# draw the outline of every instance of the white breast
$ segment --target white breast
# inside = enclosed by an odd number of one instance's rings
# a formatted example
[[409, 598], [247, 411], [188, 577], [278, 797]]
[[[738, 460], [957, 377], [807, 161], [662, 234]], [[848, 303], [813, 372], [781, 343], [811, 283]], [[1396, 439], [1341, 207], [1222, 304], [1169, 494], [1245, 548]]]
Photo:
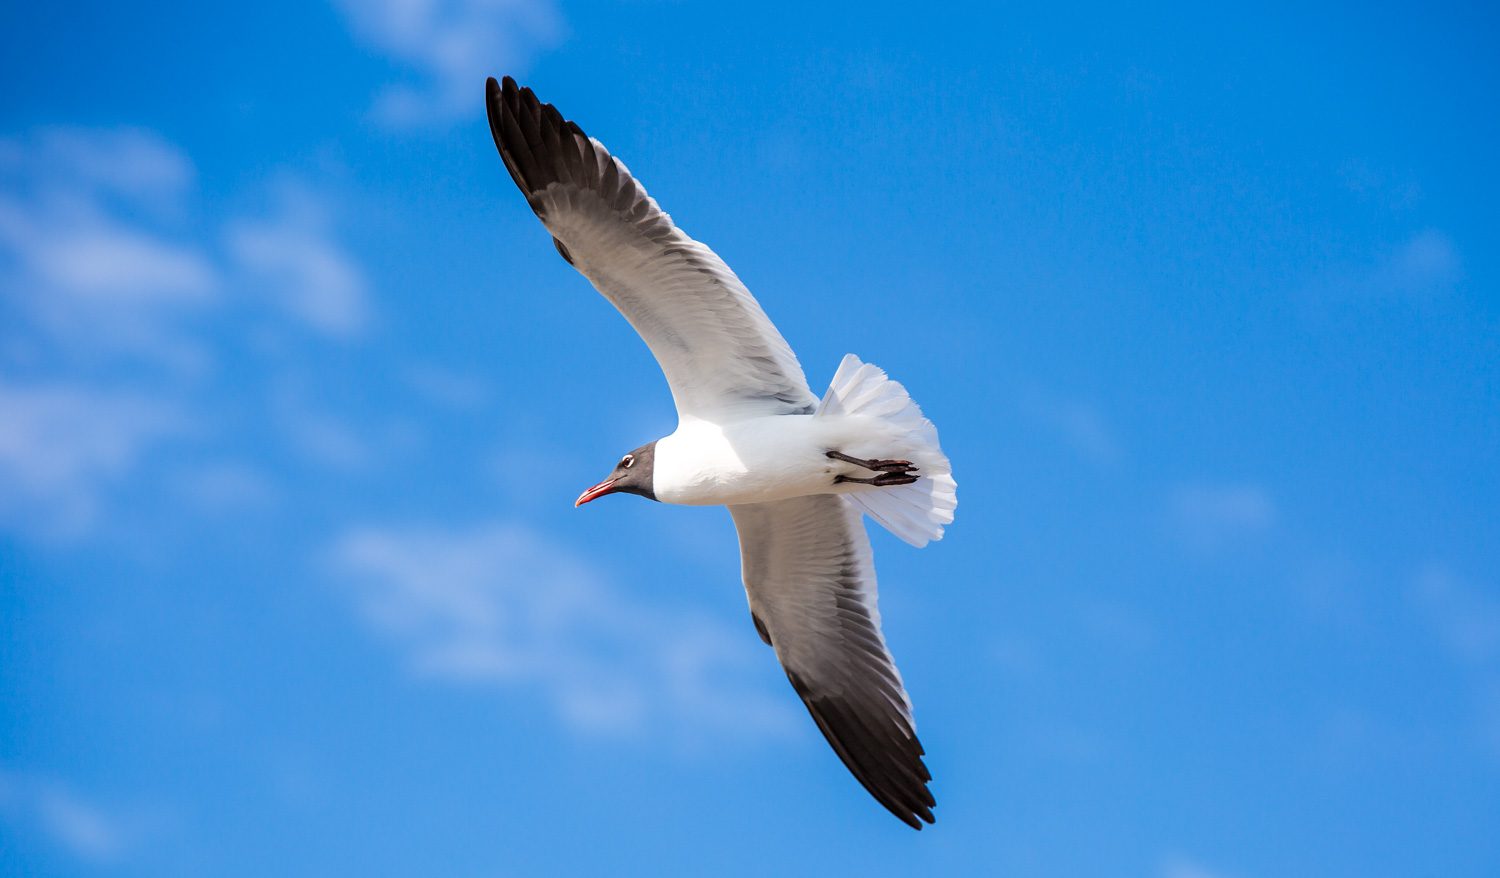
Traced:
[[838, 465], [826, 458], [827, 445], [819, 435], [822, 427], [812, 416], [783, 415], [749, 419], [725, 425], [686, 418], [673, 434], [658, 441], [654, 466], [654, 491], [660, 501], [688, 505], [708, 505], [763, 502], [831, 490]]

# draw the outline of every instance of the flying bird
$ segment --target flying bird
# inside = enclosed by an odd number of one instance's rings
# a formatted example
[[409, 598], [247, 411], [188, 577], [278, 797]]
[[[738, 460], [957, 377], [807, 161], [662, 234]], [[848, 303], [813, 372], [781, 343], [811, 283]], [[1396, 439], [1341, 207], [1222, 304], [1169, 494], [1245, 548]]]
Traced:
[[956, 508], [956, 486], [933, 425], [901, 386], [878, 368], [847, 354], [821, 400], [813, 394], [791, 349], [739, 278], [711, 249], [681, 231], [616, 156], [508, 76], [487, 82], [487, 118], [503, 162], [562, 256], [622, 313], [652, 351], [669, 384], [679, 419], [675, 432], [623, 455], [607, 478], [581, 493], [575, 507], [618, 492], [667, 503], [728, 506], [739, 535], [743, 578], [754, 628], [775, 654], [819, 729], [851, 773], [879, 803], [914, 829], [933, 822], [934, 803], [907, 693], [881, 632], [872, 551], [861, 517], [866, 515], [917, 548], [941, 537]]

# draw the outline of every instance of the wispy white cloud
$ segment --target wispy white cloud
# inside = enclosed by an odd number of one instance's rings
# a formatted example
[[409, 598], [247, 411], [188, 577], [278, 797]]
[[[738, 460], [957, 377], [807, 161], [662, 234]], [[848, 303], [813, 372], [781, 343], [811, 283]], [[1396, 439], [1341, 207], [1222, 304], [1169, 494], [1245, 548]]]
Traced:
[[1125, 654], [1136, 655], [1146, 652], [1153, 648], [1157, 641], [1156, 627], [1142, 611], [1117, 601], [1099, 598], [1086, 598], [1079, 601], [1076, 610], [1081, 627], [1086, 631], [1091, 641]]
[[1123, 456], [1123, 450], [1114, 430], [1101, 410], [1091, 403], [1061, 398], [1034, 389], [1022, 397], [1022, 409], [1030, 418], [1054, 433], [1069, 450], [1087, 462], [1097, 465], [1111, 465], [1119, 462]]
[[1415, 206], [1422, 197], [1422, 188], [1413, 178], [1392, 169], [1364, 159], [1355, 158], [1342, 163], [1337, 170], [1338, 181], [1349, 191], [1363, 200], [1375, 203], [1388, 210], [1403, 211]]
[[370, 323], [367, 282], [356, 260], [336, 242], [328, 199], [307, 185], [283, 177], [268, 187], [273, 207], [261, 216], [204, 216], [193, 198], [194, 169], [187, 156], [155, 135], [139, 130], [43, 130], [4, 140], [0, 161], [0, 296], [33, 332], [98, 353], [154, 359], [195, 344], [182, 319], [226, 304], [225, 289], [236, 288], [251, 304], [265, 303], [324, 335], [346, 338], [356, 335]]
[[1321, 623], [1352, 630], [1368, 624], [1369, 618], [1368, 594], [1363, 581], [1368, 574], [1361, 565], [1344, 555], [1331, 553], [1313, 557], [1302, 563], [1292, 578], [1301, 598], [1303, 607], [1309, 616]]
[[196, 507], [205, 511], [223, 513], [265, 508], [272, 505], [278, 497], [279, 492], [271, 476], [257, 467], [239, 461], [220, 461], [186, 466], [175, 473], [171, 481], [178, 493]]
[[490, 391], [484, 382], [473, 376], [429, 364], [411, 364], [402, 371], [402, 378], [407, 385], [424, 399], [442, 407], [456, 410], [471, 411], [481, 408], [489, 399]]
[[80, 795], [74, 788], [56, 779], [0, 768], [0, 818], [22, 833], [35, 834], [62, 848], [77, 859], [100, 865], [119, 863], [162, 822], [160, 816], [105, 807]]
[[63, 287], [95, 299], [102, 296], [139, 298], [154, 297], [176, 301], [204, 299], [216, 286], [215, 273], [205, 260], [190, 250], [121, 228], [99, 228], [64, 239], [45, 240], [33, 251], [47, 276]]
[[1205, 866], [1197, 861], [1179, 854], [1173, 854], [1164, 858], [1159, 871], [1160, 878], [1229, 878], [1228, 874]]
[[1442, 642], [1454, 657], [1475, 666], [1490, 666], [1500, 673], [1500, 599], [1458, 576], [1444, 566], [1433, 564], [1418, 573], [1415, 584], [1415, 598], [1427, 614]]
[[[113, 488], [128, 482], [151, 456], [170, 442], [209, 441], [222, 421], [246, 415], [232, 410], [275, 395], [211, 393], [227, 337], [244, 334], [245, 321], [231, 319], [248, 311], [270, 313], [274, 321], [254, 324], [256, 332], [290, 326], [311, 328], [313, 340], [355, 337], [371, 323], [366, 281], [356, 261], [336, 243], [328, 198], [284, 175], [264, 190], [272, 207], [263, 215], [232, 218], [200, 202], [191, 158], [158, 135], [142, 129], [40, 129], [0, 139], [0, 363], [8, 373], [0, 383], [0, 524], [31, 534], [78, 536], [88, 531]], [[369, 459], [359, 430], [324, 419], [305, 419], [284, 434], [289, 444], [337, 467]], [[189, 472], [165, 474], [190, 499], [222, 508], [245, 508], [252, 495], [266, 496], [245, 474]], [[269, 361], [282, 356], [298, 338], [274, 351], [256, 351]]]
[[98, 809], [62, 788], [53, 787], [40, 790], [36, 802], [38, 816], [49, 834], [78, 856], [92, 860], [114, 860], [121, 854], [125, 844], [123, 831], [111, 818]]
[[0, 525], [50, 538], [80, 535], [97, 518], [103, 500], [159, 447], [192, 435], [198, 423], [177, 380], [159, 375], [151, 386], [134, 385], [124, 376], [137, 366], [166, 367], [170, 373], [200, 372], [208, 358], [206, 346], [183, 327], [219, 304], [223, 278], [209, 251], [195, 241], [184, 223], [195, 170], [184, 154], [158, 136], [139, 129], [42, 129], [0, 140], [0, 348], [12, 368], [0, 384]]
[[496, 521], [462, 530], [427, 528], [360, 528], [343, 535], [330, 550], [331, 564], [347, 584], [363, 619], [404, 653], [412, 672], [444, 680], [508, 687], [530, 686], [543, 692], [568, 724], [582, 730], [621, 733], [712, 730], [717, 734], [758, 736], [791, 730], [794, 716], [783, 703], [742, 679], [756, 659], [753, 638], [699, 614], [650, 606], [630, 598], [573, 553], [525, 527]]
[[1396, 719], [1361, 706], [1357, 706], [1331, 698], [1328, 703], [1318, 708], [1309, 724], [1305, 739], [1311, 746], [1314, 756], [1324, 767], [1363, 766], [1398, 763], [1423, 759], [1422, 735], [1414, 730], [1409, 717]]
[[347, 411], [334, 409], [326, 398], [319, 395], [312, 376], [300, 374], [270, 392], [265, 417], [281, 442], [300, 458], [322, 469], [347, 473], [367, 471], [374, 465], [420, 446], [424, 439], [421, 425], [393, 413], [374, 422], [368, 415], [362, 419]]
[[155, 362], [196, 364], [203, 353], [174, 329], [179, 322], [217, 301], [223, 280], [219, 268], [183, 223], [194, 170], [185, 155], [156, 136], [140, 130], [44, 129], [6, 140], [0, 167], [0, 304], [9, 315], [8, 336], [25, 331], [33, 344], [41, 344], [68, 358], [94, 358], [123, 355]]
[[354, 259], [332, 237], [326, 204], [308, 189], [291, 183], [280, 187], [277, 209], [270, 216], [232, 221], [226, 232], [226, 245], [234, 263], [256, 294], [313, 330], [332, 337], [349, 338], [357, 335], [369, 324], [370, 316], [366, 278]]
[[1423, 301], [1450, 292], [1465, 276], [1461, 254], [1455, 242], [1442, 230], [1429, 228], [1419, 230], [1383, 251], [1372, 254], [1364, 265], [1351, 265], [1328, 272], [1312, 285], [1311, 299], [1322, 304], [1367, 302], [1410, 303]]
[[196, 173], [193, 165], [179, 149], [150, 130], [125, 127], [111, 129], [45, 128], [32, 133], [28, 139], [0, 138], [0, 172], [22, 171], [45, 189], [60, 180], [71, 181], [78, 186], [123, 196], [133, 202], [173, 207], [172, 200], [181, 196], [193, 183]]
[[538, 53], [559, 43], [564, 32], [561, 18], [551, 0], [336, 0], [357, 39], [412, 70], [416, 82], [390, 85], [376, 98], [375, 115], [389, 124], [408, 125], [445, 121], [481, 108], [481, 87], [485, 76], [513, 72], [528, 64]]
[[1191, 484], [1174, 487], [1169, 496], [1169, 522], [1176, 535], [1192, 549], [1207, 552], [1222, 550], [1264, 534], [1274, 526], [1277, 516], [1276, 505], [1263, 487], [1249, 484]]
[[15, 250], [34, 284], [35, 295], [64, 295], [78, 299], [91, 308], [109, 308], [116, 303], [134, 306], [153, 301], [176, 303], [205, 301], [218, 284], [217, 274], [207, 259], [191, 247], [122, 225], [79, 204], [55, 206], [49, 215], [30, 214], [10, 199], [0, 203], [0, 241]]
[[345, 470], [358, 470], [369, 466], [377, 455], [366, 435], [352, 424], [330, 415], [304, 410], [290, 415], [283, 420], [282, 424], [295, 449], [312, 461], [331, 468]]
[[1369, 276], [1369, 284], [1375, 291], [1409, 295], [1419, 295], [1446, 290], [1463, 277], [1462, 264], [1456, 246], [1447, 235], [1437, 229], [1427, 229], [1418, 232], [1388, 253]]
[[130, 473], [139, 461], [164, 440], [190, 433], [193, 420], [174, 404], [128, 392], [94, 390], [66, 384], [15, 384], [0, 382], [0, 520], [27, 531], [53, 537], [75, 534], [91, 524], [103, 493]]
[[1500, 763], [1500, 596], [1458, 575], [1444, 565], [1430, 564], [1417, 575], [1413, 588], [1413, 598], [1427, 617], [1439, 641], [1445, 649], [1465, 670], [1470, 680], [1479, 743], [1490, 759]]

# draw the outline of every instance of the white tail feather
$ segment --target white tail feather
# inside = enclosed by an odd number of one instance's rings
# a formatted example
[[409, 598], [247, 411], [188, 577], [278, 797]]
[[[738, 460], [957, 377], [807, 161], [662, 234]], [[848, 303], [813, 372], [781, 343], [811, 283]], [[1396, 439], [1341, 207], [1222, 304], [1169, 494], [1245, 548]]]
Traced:
[[943, 536], [944, 526], [953, 522], [956, 505], [956, 483], [951, 474], [951, 464], [941, 450], [936, 429], [898, 381], [891, 380], [884, 371], [848, 353], [842, 361], [818, 409], [817, 416], [859, 415], [878, 418], [895, 427], [902, 440], [888, 455], [910, 459], [920, 466], [918, 481], [908, 485], [853, 490], [845, 494], [861, 510], [899, 538], [919, 548]]

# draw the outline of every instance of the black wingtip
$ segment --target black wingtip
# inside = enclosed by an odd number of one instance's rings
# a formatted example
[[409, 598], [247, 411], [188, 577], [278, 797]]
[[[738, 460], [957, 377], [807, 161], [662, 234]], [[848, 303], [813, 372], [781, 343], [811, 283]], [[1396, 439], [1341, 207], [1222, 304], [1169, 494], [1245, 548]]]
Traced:
[[486, 103], [493, 126], [497, 110], [504, 99], [506, 88], [514, 89], [514, 81], [508, 76], [504, 77], [504, 86], [495, 77], [491, 76], [486, 79]]
[[[590, 187], [600, 182], [598, 145], [591, 142], [579, 125], [564, 118], [554, 105], [541, 102], [530, 88], [520, 87], [512, 77], [504, 76], [498, 84], [493, 77], [487, 79], [486, 90], [487, 114], [494, 142], [516, 184], [529, 199], [552, 183]], [[617, 183], [608, 191], [599, 191], [600, 196], [609, 202], [620, 188]]]
[[[510, 176], [539, 217], [543, 218], [550, 202], [542, 195], [553, 185], [592, 191], [602, 202], [654, 239], [675, 231], [667, 218], [657, 209], [640, 187], [599, 143], [589, 138], [580, 126], [564, 117], [553, 105], [541, 102], [530, 88], [521, 87], [507, 75], [497, 83], [493, 77], [486, 80], [486, 107], [492, 138]], [[579, 251], [572, 248], [564, 258], [569, 259]]]
[[885, 733], [874, 731], [850, 704], [840, 699], [814, 694], [799, 674], [787, 669], [787, 676], [829, 744], [854, 777], [876, 801], [895, 817], [919, 832], [925, 824], [935, 824], [933, 812], [936, 802], [928, 786], [931, 776], [922, 760], [923, 748], [914, 736], [898, 744]]
[[519, 93], [515, 80], [509, 76], [504, 76], [502, 82], [497, 82], [493, 76], [486, 79], [486, 110], [494, 144], [514, 182], [523, 192], [529, 195], [532, 188], [528, 183], [512, 146], [507, 144], [506, 122], [515, 125], [515, 115], [520, 108]]

